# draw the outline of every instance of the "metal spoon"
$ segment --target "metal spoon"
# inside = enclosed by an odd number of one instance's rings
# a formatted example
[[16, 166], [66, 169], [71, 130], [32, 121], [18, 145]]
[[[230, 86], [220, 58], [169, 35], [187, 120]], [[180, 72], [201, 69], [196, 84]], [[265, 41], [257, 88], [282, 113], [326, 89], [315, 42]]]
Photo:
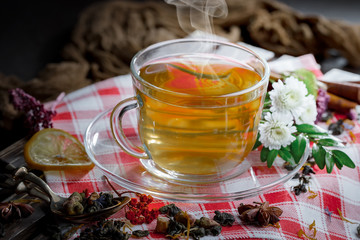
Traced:
[[55, 216], [67, 221], [75, 223], [87, 223], [102, 220], [107, 218], [115, 213], [124, 207], [130, 200], [130, 198], [126, 196], [112, 199], [116, 202], [116, 204], [106, 208], [101, 209], [95, 212], [87, 213], [76, 215], [67, 215], [61, 211], [63, 204], [67, 199], [57, 195], [51, 189], [43, 180], [32, 173], [27, 171], [26, 167], [20, 167], [15, 173], [15, 178], [20, 179], [25, 182], [27, 181], [32, 183], [36, 185], [36, 187], [30, 187], [26, 184], [19, 184], [18, 191], [26, 191], [30, 194], [40, 198], [50, 204], [50, 210]]

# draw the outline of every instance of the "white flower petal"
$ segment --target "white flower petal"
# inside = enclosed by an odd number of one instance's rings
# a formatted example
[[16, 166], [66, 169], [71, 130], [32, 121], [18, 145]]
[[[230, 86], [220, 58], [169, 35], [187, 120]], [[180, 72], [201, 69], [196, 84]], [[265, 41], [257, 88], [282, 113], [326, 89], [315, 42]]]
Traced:
[[270, 111], [274, 112], [278, 112], [287, 115], [291, 115], [297, 118], [305, 111], [305, 98], [308, 92], [304, 83], [295, 78], [296, 77], [291, 76], [285, 80], [285, 84], [280, 81], [273, 83], [273, 90], [269, 92], [270, 98], [272, 101], [272, 105]]
[[292, 125], [293, 121], [292, 120], [284, 119], [284, 115], [276, 113], [267, 113], [266, 117], [265, 115], [266, 122], [259, 125], [259, 130], [260, 136], [259, 140], [265, 147], [271, 149], [269, 150], [275, 149], [279, 149], [283, 146], [284, 147], [288, 145], [296, 139], [292, 134], [292, 133], [296, 132], [296, 127]]
[[310, 124], [314, 124], [315, 120], [316, 120], [317, 114], [316, 102], [313, 95], [309, 94], [305, 99], [305, 109], [303, 113], [296, 119], [296, 123], [299, 124], [305, 123]]

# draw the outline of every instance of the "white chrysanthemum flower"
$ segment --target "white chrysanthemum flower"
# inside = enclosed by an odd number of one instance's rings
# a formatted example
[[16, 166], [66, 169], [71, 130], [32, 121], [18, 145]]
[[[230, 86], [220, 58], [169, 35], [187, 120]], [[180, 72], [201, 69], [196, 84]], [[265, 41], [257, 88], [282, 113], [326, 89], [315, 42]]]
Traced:
[[305, 110], [305, 98], [308, 93], [306, 86], [303, 82], [292, 76], [289, 76], [285, 81], [285, 85], [282, 81], [278, 81], [272, 84], [273, 90], [269, 91], [270, 98], [272, 101], [272, 105], [270, 109], [273, 112], [278, 112], [289, 117], [291, 114], [294, 118], [298, 118]]
[[303, 113], [297, 118], [296, 119], [296, 123], [299, 124], [307, 123], [308, 124], [314, 124], [315, 121], [317, 116], [317, 111], [316, 102], [313, 95], [309, 94], [305, 99], [305, 109]]
[[277, 113], [267, 113], [265, 117], [265, 123], [260, 123], [259, 128], [260, 137], [259, 140], [263, 145], [265, 147], [271, 149], [269, 150], [275, 149], [279, 150], [282, 146], [285, 147], [295, 140], [295, 138], [292, 133], [296, 132], [296, 128], [293, 124], [293, 120], [285, 117], [284, 115]]

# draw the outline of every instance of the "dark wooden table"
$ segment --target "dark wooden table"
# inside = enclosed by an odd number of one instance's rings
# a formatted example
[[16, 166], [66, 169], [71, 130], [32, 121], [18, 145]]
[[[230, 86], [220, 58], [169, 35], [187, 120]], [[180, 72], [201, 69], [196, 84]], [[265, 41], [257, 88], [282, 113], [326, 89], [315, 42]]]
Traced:
[[[47, 229], [50, 223], [55, 223], [55, 221], [49, 213], [47, 203], [44, 202], [32, 197], [25, 193], [20, 194], [16, 194], [13, 188], [12, 189], [4, 188], [0, 188], [0, 202], [16, 201], [19, 199], [31, 199], [36, 201], [30, 203], [30, 205], [34, 207], [35, 211], [29, 217], [16, 220], [4, 224], [5, 228], [4, 235], [1, 239], [12, 240], [21, 240], [32, 239], [36, 240], [51, 239]], [[23, 149], [26, 139], [21, 139], [15, 143], [0, 152], [1, 167], [0, 172], [4, 174], [4, 166], [11, 164], [17, 168], [25, 166], [25, 163], [23, 155]], [[42, 172], [38, 171], [34, 171], [35, 174], [41, 177]]]

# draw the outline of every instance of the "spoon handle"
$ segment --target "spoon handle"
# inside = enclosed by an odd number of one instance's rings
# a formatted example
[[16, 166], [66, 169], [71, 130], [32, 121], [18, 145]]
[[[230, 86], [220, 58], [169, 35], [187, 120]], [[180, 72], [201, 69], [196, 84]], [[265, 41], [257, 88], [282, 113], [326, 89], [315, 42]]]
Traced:
[[50, 203], [50, 200], [48, 196], [42, 191], [38, 189], [38, 187], [29, 186], [24, 182], [23, 181], [19, 183], [15, 190], [16, 190], [16, 193], [23, 193], [25, 192], [34, 197], [36, 197], [48, 203]]
[[47, 194], [50, 199], [50, 201], [55, 202], [55, 203], [61, 201], [61, 198], [53, 192], [49, 186], [40, 178], [34, 174], [30, 172], [29, 173], [25, 167], [22, 167], [18, 169], [15, 174], [15, 177], [23, 179], [33, 183], [39, 187], [45, 194]]

